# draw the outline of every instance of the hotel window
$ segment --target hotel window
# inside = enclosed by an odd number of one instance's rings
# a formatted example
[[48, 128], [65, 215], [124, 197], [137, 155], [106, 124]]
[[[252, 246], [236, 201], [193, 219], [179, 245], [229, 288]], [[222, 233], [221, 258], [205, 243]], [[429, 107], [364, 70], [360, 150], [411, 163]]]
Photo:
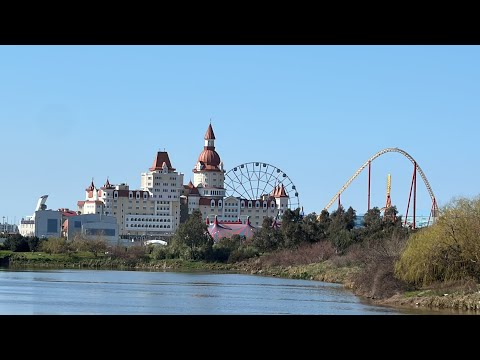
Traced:
[[248, 203], [248, 208], [252, 208], [252, 203], [250, 200]]

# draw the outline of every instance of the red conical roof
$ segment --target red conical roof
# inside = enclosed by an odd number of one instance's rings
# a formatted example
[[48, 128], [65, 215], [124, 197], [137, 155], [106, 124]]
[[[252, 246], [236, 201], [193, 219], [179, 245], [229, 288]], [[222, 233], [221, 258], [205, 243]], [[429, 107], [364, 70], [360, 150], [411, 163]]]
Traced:
[[214, 140], [215, 138], [215, 137], [211, 123], [210, 123], [204, 138], [206, 140]]
[[93, 191], [95, 188], [95, 184], [94, 186], [93, 178], [92, 181], [89, 187], [86, 188], [86, 191]]
[[279, 197], [288, 197], [288, 195], [286, 194], [284, 185], [282, 183], [279, 193]]
[[114, 186], [110, 184], [108, 177], [106, 181], [106, 182], [101, 189], [113, 189], [114, 187]]
[[162, 170], [163, 164], [165, 163], [170, 171], [175, 171], [175, 168], [172, 167], [168, 154], [165, 150], [164, 152], [159, 151], [157, 154], [152, 166], [149, 170], [151, 171]]

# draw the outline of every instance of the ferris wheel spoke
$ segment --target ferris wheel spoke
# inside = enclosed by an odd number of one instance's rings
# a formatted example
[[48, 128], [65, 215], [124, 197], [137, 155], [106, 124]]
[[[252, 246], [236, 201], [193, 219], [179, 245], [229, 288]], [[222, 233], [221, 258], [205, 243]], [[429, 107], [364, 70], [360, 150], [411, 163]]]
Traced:
[[247, 163], [246, 168], [247, 172], [250, 186], [250, 190], [252, 195], [252, 199], [255, 198], [255, 193], [254, 195], [252, 185], [251, 183], [252, 179], [250, 175], [249, 168], [248, 170], [248, 165]]
[[226, 174], [225, 178], [228, 183], [224, 184], [232, 196], [238, 196], [241, 198], [251, 200], [257, 200], [263, 195], [269, 195], [275, 186], [282, 184], [288, 197], [288, 207], [294, 210], [299, 207], [299, 199], [297, 190], [290, 178], [280, 169], [270, 164], [259, 162], [248, 162], [240, 165], [231, 170]]
[[[239, 181], [242, 187], [245, 191], [245, 193], [244, 197], [247, 197], [245, 196], [249, 193], [248, 192], [243, 184], [243, 181], [242, 183], [235, 172], [235, 175]], [[242, 174], [243, 176], [243, 173]]]

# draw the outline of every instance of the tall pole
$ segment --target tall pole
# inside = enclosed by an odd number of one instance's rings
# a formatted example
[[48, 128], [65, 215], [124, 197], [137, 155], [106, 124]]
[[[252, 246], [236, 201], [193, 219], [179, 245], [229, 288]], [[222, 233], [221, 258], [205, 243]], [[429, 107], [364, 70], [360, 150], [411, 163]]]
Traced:
[[371, 161], [369, 161], [368, 166], [368, 212], [370, 209], [370, 198], [371, 180]]
[[338, 196], [338, 209], [340, 209], [341, 204], [340, 193]]
[[413, 182], [414, 180], [413, 191], [414, 191], [413, 198], [413, 229], [417, 228], [416, 227], [415, 221], [416, 219], [416, 160], [414, 163], [414, 175]]
[[405, 217], [404, 225], [406, 226], [407, 225], [407, 221], [409, 210], [410, 203], [412, 195], [412, 191], [414, 184], [415, 176], [416, 172], [416, 168], [414, 165], [414, 172], [413, 172], [411, 185], [409, 195], [406, 212]]

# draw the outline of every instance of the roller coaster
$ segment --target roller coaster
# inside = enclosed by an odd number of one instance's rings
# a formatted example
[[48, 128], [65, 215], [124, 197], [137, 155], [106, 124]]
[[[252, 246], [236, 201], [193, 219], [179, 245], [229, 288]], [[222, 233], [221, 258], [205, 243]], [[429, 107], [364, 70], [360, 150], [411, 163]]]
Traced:
[[[385, 148], [375, 154], [366, 161], [353, 175], [332, 198], [325, 207], [324, 210], [328, 210], [336, 200], [340, 207], [340, 196], [349, 186], [353, 181], [364, 169], [368, 167], [368, 210], [370, 210], [370, 195], [371, 173], [371, 163], [380, 156], [392, 152], [396, 152], [401, 154], [411, 161], [414, 166], [407, 208], [405, 216], [405, 225], [407, 225], [407, 218], [412, 198], [413, 200], [413, 218], [412, 229], [416, 227], [415, 218], [416, 220], [416, 176], [418, 171], [424, 183], [432, 201], [432, 204], [427, 225], [430, 224], [430, 218], [434, 222], [438, 213], [438, 208], [435, 196], [426, 176], [421, 168], [413, 157], [404, 150], [397, 148]], [[413, 196], [411, 195], [413, 190]]]

